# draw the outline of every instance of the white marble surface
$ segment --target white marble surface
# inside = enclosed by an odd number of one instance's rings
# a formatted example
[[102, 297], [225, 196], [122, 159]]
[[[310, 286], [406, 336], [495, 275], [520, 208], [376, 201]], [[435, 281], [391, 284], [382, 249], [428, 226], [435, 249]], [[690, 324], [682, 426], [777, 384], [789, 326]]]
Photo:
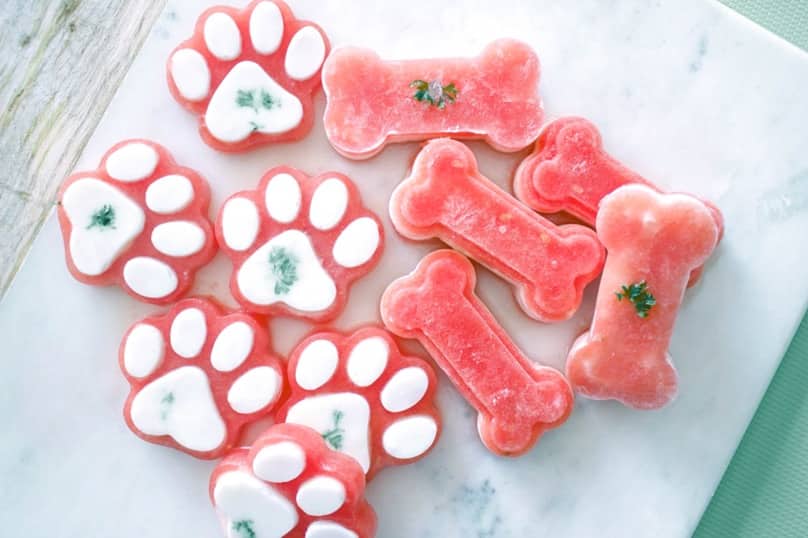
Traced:
[[[383, 471], [368, 490], [380, 518], [379, 537], [682, 537], [691, 534], [760, 399], [805, 308], [808, 295], [808, 125], [808, 57], [717, 4], [700, 0], [645, 2], [499, 0], [493, 13], [490, 2], [447, 0], [435, 3], [292, 0], [296, 14], [319, 21], [335, 43], [368, 46], [389, 57], [471, 55], [496, 36], [518, 37], [534, 45], [543, 63], [542, 91], [549, 117], [576, 112], [599, 124], [610, 152], [658, 183], [713, 198], [726, 213], [727, 233], [700, 286], [688, 293], [671, 349], [681, 376], [681, 393], [676, 403], [658, 412], [635, 412], [614, 404], [581, 400], [567, 425], [547, 435], [527, 456], [513, 460], [492, 457], [478, 441], [472, 413], [443, 378], [440, 396], [446, 430], [434, 454], [416, 465]], [[221, 534], [206, 495], [210, 462], [200, 462], [174, 451], [141, 442], [126, 429], [120, 413], [127, 389], [116, 362], [117, 341], [128, 325], [153, 308], [136, 303], [119, 290], [84, 287], [71, 279], [65, 269], [56, 219], [51, 217], [0, 309], [0, 337], [4, 343], [0, 411], [5, 418], [0, 454], [0, 527], [20, 536], [217, 537]], [[216, 208], [228, 193], [254, 185], [265, 168], [290, 163], [313, 174], [332, 169], [352, 175], [370, 206], [384, 215], [390, 245], [377, 271], [356, 286], [339, 326], [377, 319], [377, 299], [389, 280], [408, 271], [433, 244], [411, 245], [396, 237], [384, 212], [388, 195], [404, 174], [417, 146], [399, 145], [364, 163], [343, 160], [327, 145], [320, 121], [305, 141], [237, 156], [220, 155], [201, 144], [194, 119], [170, 99], [164, 78], [164, 60], [174, 44], [188, 35], [198, 12], [211, 1], [171, 0], [82, 157], [80, 168], [94, 168], [106, 148], [119, 139], [142, 135], [170, 147], [178, 161], [198, 169], [212, 182]], [[506, 285], [481, 270], [479, 292], [528, 355], [561, 368], [570, 339], [587, 325], [594, 289], [576, 318], [566, 323], [544, 326], [521, 315]], [[507, 187], [509, 173], [524, 154], [502, 156], [474, 143], [484, 173]], [[202, 275], [197, 288], [229, 301], [226, 283], [228, 264], [221, 255]], [[271, 326], [279, 350], [285, 354], [308, 325], [278, 318]]]

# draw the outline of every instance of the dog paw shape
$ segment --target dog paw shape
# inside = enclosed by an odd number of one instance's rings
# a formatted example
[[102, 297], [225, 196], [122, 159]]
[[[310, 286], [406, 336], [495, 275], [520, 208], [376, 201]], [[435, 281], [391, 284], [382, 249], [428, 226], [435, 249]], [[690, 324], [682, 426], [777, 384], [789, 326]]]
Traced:
[[287, 537], [310, 538], [370, 538], [375, 536], [376, 518], [374, 511], [364, 498], [365, 480], [361, 469], [351, 458], [328, 449], [322, 438], [313, 430], [299, 425], [277, 424], [260, 436], [250, 449], [239, 448], [226, 457], [213, 471], [210, 483], [210, 496], [218, 514], [227, 538], [272, 538]]
[[271, 353], [268, 333], [250, 316], [242, 312], [228, 312], [210, 300], [191, 297], [178, 303], [166, 314], [147, 317], [131, 327], [126, 334], [120, 349], [119, 362], [131, 388], [124, 410], [127, 425], [137, 435], [147, 441], [172, 447], [200, 458], [211, 459], [221, 456], [237, 442], [243, 426], [271, 412], [283, 390], [283, 374], [280, 361]]
[[284, 314], [311, 320], [323, 321], [335, 318], [344, 307], [351, 282], [370, 271], [378, 260], [383, 250], [383, 229], [378, 218], [363, 206], [356, 187], [346, 176], [331, 172], [310, 178], [290, 167], [280, 167], [271, 170], [264, 176], [256, 190], [239, 192], [226, 201], [217, 217], [216, 230], [219, 243], [234, 265], [230, 290], [245, 310], [263, 314]]
[[81, 282], [93, 285], [119, 284], [132, 296], [145, 302], [160, 304], [173, 302], [190, 288], [196, 271], [211, 260], [216, 251], [213, 229], [207, 215], [210, 198], [209, 187], [197, 172], [177, 165], [164, 147], [146, 140], [129, 140], [119, 143], [108, 151], [97, 170], [72, 174], [63, 184], [58, 195], [58, 215], [63, 235], [67, 265], [72, 275]]
[[333, 332], [318, 332], [306, 338], [292, 352], [288, 365], [288, 372], [291, 394], [277, 414], [278, 421], [305, 425], [319, 432], [331, 448], [351, 456], [358, 462], [370, 479], [384, 466], [410, 463], [425, 455], [437, 440], [440, 429], [440, 416], [433, 402], [437, 379], [433, 370], [423, 359], [401, 355], [395, 342], [386, 330], [375, 326], [367, 326], [348, 334]]
[[222, 151], [240, 151], [275, 142], [299, 140], [309, 132], [313, 124], [312, 94], [320, 85], [320, 69], [329, 49], [329, 42], [323, 31], [313, 23], [296, 19], [287, 5], [279, 0], [258, 0], [241, 10], [220, 5], [207, 10], [198, 19], [193, 37], [180, 44], [168, 59], [167, 73], [170, 91], [178, 102], [199, 117], [201, 137], [209, 146]]

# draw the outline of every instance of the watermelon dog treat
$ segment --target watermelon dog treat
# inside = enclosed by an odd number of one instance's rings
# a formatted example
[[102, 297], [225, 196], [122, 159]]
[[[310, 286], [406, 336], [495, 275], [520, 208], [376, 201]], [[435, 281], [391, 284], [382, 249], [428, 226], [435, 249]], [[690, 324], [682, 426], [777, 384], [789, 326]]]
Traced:
[[[598, 207], [603, 197], [624, 184], [642, 184], [661, 192], [659, 188], [612, 157], [604, 150], [600, 134], [596, 127], [586, 119], [575, 117], [565, 117], [553, 121], [545, 126], [537, 141], [535, 151], [520, 164], [514, 178], [514, 190], [517, 197], [535, 210], [550, 213], [564, 211], [577, 217], [589, 225], [594, 227]], [[705, 201], [719, 229], [719, 237], [723, 232], [723, 217], [719, 209], [712, 203]], [[689, 285], [695, 284], [704, 269], [699, 266], [691, 276]]]
[[533, 50], [524, 43], [510, 39], [501, 39], [490, 43], [477, 58], [426, 59], [399, 61], [384, 61], [370, 50], [354, 48], [338, 48], [328, 57], [323, 68], [323, 85], [327, 100], [324, 122], [327, 136], [333, 147], [346, 158], [367, 159], [380, 152], [387, 143], [423, 140], [438, 136], [483, 139], [498, 150], [508, 152], [518, 151], [533, 142], [539, 133], [543, 112], [538, 89], [540, 71], [538, 58]]
[[348, 334], [326, 331], [316, 332], [299, 343], [291, 354], [288, 365], [291, 394], [277, 415], [278, 421], [306, 425], [318, 431], [332, 449], [345, 453], [359, 462], [369, 479], [384, 466], [411, 463], [424, 456], [436, 442], [440, 429], [440, 416], [433, 402], [436, 385], [436, 377], [432, 368], [422, 359], [402, 355], [390, 334], [379, 326], [366, 326]]
[[518, 301], [526, 313], [536, 319], [549, 322], [568, 319], [579, 307], [585, 286], [597, 277], [601, 270], [605, 254], [594, 232], [580, 225], [558, 226], [528, 208], [480, 174], [474, 154], [463, 144], [447, 138], [428, 142], [415, 159], [410, 176], [397, 187], [390, 201], [391, 219], [398, 232], [411, 239], [439, 238], [497, 273], [515, 286]]
[[209, 493], [222, 525], [225, 535], [229, 538], [291, 537], [296, 538], [373, 538], [376, 531], [376, 515], [364, 497], [365, 481], [362, 470], [354, 459], [329, 449], [321, 436], [307, 427], [290, 424], [277, 424], [264, 432], [250, 448], [237, 448], [218, 464], [211, 475]]
[[329, 49], [328, 39], [320, 28], [313, 23], [296, 19], [286, 4], [279, 0], [256, 0], [244, 9], [220, 6], [208, 9], [198, 19], [193, 36], [179, 45], [168, 58], [167, 77], [171, 93], [181, 105], [199, 117], [199, 130], [204, 141], [214, 149], [230, 152], [243, 151], [259, 146], [278, 142], [299, 140], [308, 134], [313, 124], [312, 95], [320, 85], [320, 69]]
[[134, 298], [154, 304], [165, 304], [175, 301], [191, 287], [196, 271], [212, 259], [216, 251], [213, 229], [207, 215], [210, 198], [209, 185], [193, 170], [177, 165], [166, 149], [156, 143], [145, 140], [126, 140], [112, 147], [103, 158], [98, 169], [86, 172], [77, 172], [66, 179], [58, 194], [58, 216], [63, 236], [68, 269], [77, 280], [90, 285], [118, 284]]
[[330, 172], [311, 178], [291, 167], [278, 167], [267, 172], [256, 190], [239, 192], [226, 201], [219, 214], [216, 225], [217, 238], [222, 249], [232, 260], [234, 267], [230, 288], [236, 300], [248, 311], [266, 314], [284, 314], [306, 319], [323, 321], [335, 318], [344, 307], [351, 282], [372, 270], [383, 251], [383, 230], [379, 219], [363, 206], [357, 189], [345, 175]]
[[427, 255], [411, 274], [394, 281], [386, 290], [381, 301], [381, 314], [386, 327], [399, 336], [417, 339], [425, 347], [468, 402], [478, 411], [478, 430], [483, 443], [495, 454], [516, 456], [529, 450], [545, 430], [561, 425], [572, 411], [573, 395], [567, 380], [556, 370], [532, 362], [519, 350], [483, 303], [474, 294], [476, 278], [472, 264], [460, 254], [449, 250], [440, 250]]
[[250, 316], [242, 312], [230, 312], [207, 298], [190, 298], [177, 303], [168, 313], [146, 317], [132, 326], [124, 336], [119, 355], [121, 368], [132, 388], [123, 410], [127, 425], [137, 435], [147, 441], [172, 447], [199, 458], [210, 459], [220, 457], [236, 443], [243, 426], [271, 412], [283, 389], [283, 372], [279, 360], [271, 353], [269, 337], [265, 329]]
[[677, 391], [677, 374], [667, 353], [676, 317], [692, 270], [704, 263], [715, 247], [719, 233], [713, 214], [705, 204], [693, 197], [681, 194], [660, 194], [648, 187], [640, 185], [626, 185], [603, 198], [596, 222], [597, 231], [608, 252], [601, 281], [591, 328], [574, 343], [567, 359], [567, 375], [575, 390], [585, 396], [596, 399], [614, 399], [636, 409], [655, 409], [663, 406], [673, 399]]

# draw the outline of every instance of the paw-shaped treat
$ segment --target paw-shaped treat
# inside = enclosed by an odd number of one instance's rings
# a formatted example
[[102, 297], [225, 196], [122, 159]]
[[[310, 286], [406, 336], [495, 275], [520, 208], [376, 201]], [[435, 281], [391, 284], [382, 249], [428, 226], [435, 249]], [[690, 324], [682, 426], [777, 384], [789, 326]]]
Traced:
[[286, 314], [306, 319], [323, 321], [336, 317], [344, 307], [351, 282], [371, 270], [381, 255], [383, 247], [383, 230], [379, 219], [363, 206], [357, 189], [345, 175], [329, 172], [312, 178], [291, 167], [277, 167], [266, 173], [256, 190], [239, 192], [228, 199], [220, 211], [216, 225], [217, 238], [222, 249], [232, 260], [234, 268], [231, 280], [231, 291], [239, 303], [249, 311], [265, 314]]
[[[564, 211], [573, 215], [594, 227], [599, 204], [605, 196], [621, 186], [629, 184], [641, 184], [661, 192], [659, 188], [612, 157], [604, 150], [600, 133], [596, 127], [586, 119], [575, 117], [566, 117], [555, 120], [544, 127], [536, 143], [535, 151], [520, 164], [514, 178], [514, 190], [517, 197], [535, 210], [548, 213]], [[723, 217], [719, 209], [712, 203], [704, 201], [710, 210], [719, 229], [719, 235], [723, 234]], [[689, 286], [697, 282], [704, 268], [699, 267], [692, 273]]]
[[165, 304], [175, 301], [191, 287], [196, 271], [212, 259], [217, 249], [208, 213], [210, 193], [207, 183], [193, 170], [177, 165], [165, 148], [148, 140], [127, 140], [116, 145], [107, 152], [97, 170], [74, 173], [63, 183], [58, 195], [58, 215], [63, 235], [68, 269], [77, 280], [90, 285], [118, 284], [136, 299], [155, 304]]
[[425, 455], [436, 441], [440, 430], [440, 418], [433, 401], [436, 384], [435, 371], [424, 361], [415, 357], [403, 356], [389, 333], [380, 327], [367, 326], [349, 334], [318, 332], [308, 337], [296, 346], [289, 361], [288, 372], [291, 394], [277, 414], [278, 421], [308, 426], [319, 432], [331, 448], [349, 455], [359, 462], [369, 479], [384, 466], [410, 463]]
[[400, 336], [419, 340], [469, 403], [478, 411], [477, 427], [482, 441], [490, 451], [500, 455], [517, 456], [529, 450], [545, 430], [562, 425], [572, 411], [573, 397], [569, 384], [558, 371], [531, 361], [520, 351], [490, 312], [474, 293], [476, 278], [473, 266], [465, 257], [451, 250], [439, 250], [428, 255], [419, 263], [414, 272], [391, 283], [381, 299], [381, 314], [387, 329]]
[[478, 57], [385, 61], [370, 50], [347, 47], [335, 50], [327, 59], [323, 68], [323, 86], [327, 99], [324, 121], [326, 135], [336, 151], [349, 158], [366, 159], [380, 152], [387, 143], [423, 140], [440, 136], [483, 139], [498, 150], [506, 152], [518, 151], [532, 143], [539, 134], [543, 116], [542, 104], [538, 91], [540, 69], [538, 57], [528, 45], [512, 39], [500, 39], [489, 44]]
[[437, 139], [426, 144], [416, 158], [410, 175], [397, 188], [390, 199], [390, 215], [396, 230], [406, 237], [417, 240], [436, 237], [481, 263], [514, 285], [518, 302], [529, 316], [544, 322], [560, 321], [570, 318], [579, 307], [585, 286], [599, 275], [606, 254], [593, 230], [575, 224], [558, 226], [536, 213], [500, 188], [480, 173], [474, 155], [466, 145], [450, 139]]
[[362, 469], [351, 458], [329, 449], [320, 435], [307, 427], [290, 424], [276, 424], [262, 434], [250, 448], [237, 448], [215, 467], [210, 480], [210, 497], [217, 512], [227, 538], [373, 538], [376, 530], [376, 515], [364, 497], [365, 481]]
[[235, 152], [275, 142], [299, 140], [309, 132], [313, 123], [312, 93], [320, 86], [320, 69], [329, 49], [328, 39], [318, 26], [310, 22], [296, 19], [286, 4], [279, 0], [256, 0], [243, 9], [221, 6], [208, 9], [198, 19], [193, 37], [179, 45], [169, 58], [167, 68], [169, 87], [174, 98], [184, 107], [199, 116], [201, 136], [206, 143], [217, 150]]
[[715, 247], [720, 232], [713, 215], [705, 204], [693, 197], [682, 194], [660, 194], [648, 187], [640, 185], [626, 185], [603, 198], [596, 222], [598, 234], [608, 253], [601, 281], [591, 328], [574, 343], [567, 360], [567, 375], [575, 390], [585, 396], [595, 399], [614, 399], [636, 409], [655, 409], [663, 406], [673, 399], [677, 391], [677, 375], [668, 355], [668, 349], [676, 317], [692, 270], [702, 265]]
[[283, 389], [283, 373], [279, 360], [271, 353], [268, 333], [252, 317], [242, 312], [228, 312], [210, 300], [191, 297], [178, 303], [166, 314], [147, 317], [133, 325], [125, 335], [119, 353], [120, 366], [132, 387], [123, 411], [127, 424], [132, 431], [146, 441], [173, 447], [199, 458], [210, 459], [221, 456], [237, 442], [242, 426], [271, 412]]

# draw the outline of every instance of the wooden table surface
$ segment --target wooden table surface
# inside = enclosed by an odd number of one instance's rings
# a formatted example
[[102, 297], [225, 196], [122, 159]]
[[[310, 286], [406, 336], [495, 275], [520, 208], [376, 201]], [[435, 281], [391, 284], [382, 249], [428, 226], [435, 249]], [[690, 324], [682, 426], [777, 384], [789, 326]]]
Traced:
[[4, 294], [44, 221], [52, 209], [59, 184], [72, 170], [84, 147], [167, 0], [1, 0], [0, 5], [0, 101], [0, 272], [0, 298]]

